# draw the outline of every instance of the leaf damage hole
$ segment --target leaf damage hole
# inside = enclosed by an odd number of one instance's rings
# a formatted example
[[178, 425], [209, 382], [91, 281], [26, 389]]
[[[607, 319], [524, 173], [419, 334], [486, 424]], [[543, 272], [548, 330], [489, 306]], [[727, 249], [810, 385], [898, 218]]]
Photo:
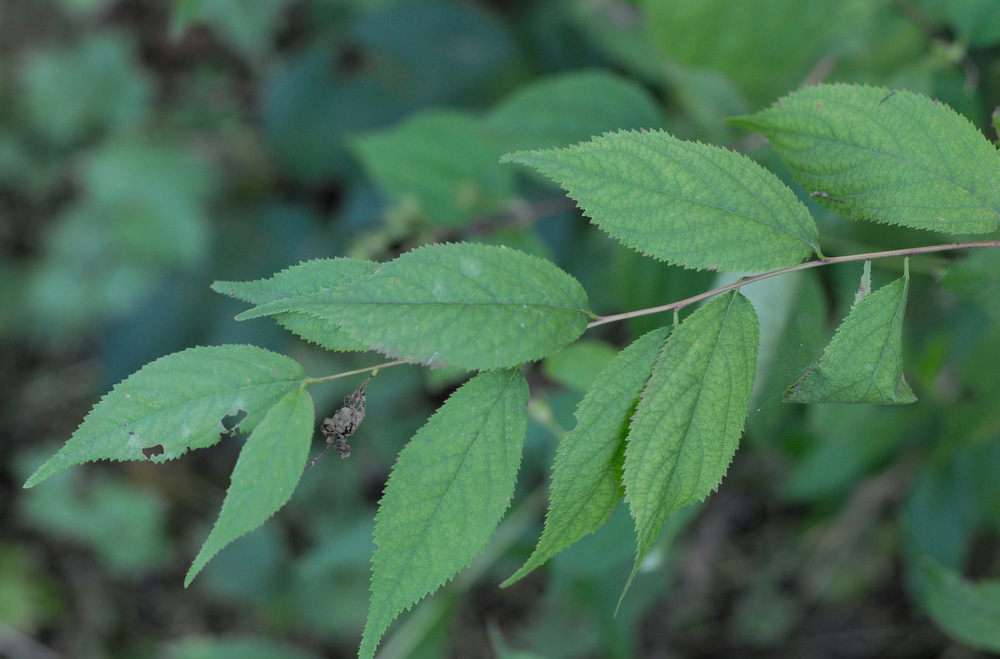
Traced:
[[304, 471], [312, 467], [326, 455], [333, 448], [344, 460], [350, 456], [351, 448], [347, 440], [355, 431], [364, 419], [366, 414], [366, 399], [365, 388], [375, 373], [373, 373], [349, 396], [345, 398], [344, 405], [331, 417], [326, 417], [319, 431], [326, 437], [327, 446], [321, 454], [309, 462]]
[[143, 447], [141, 450], [143, 454], [148, 460], [152, 460], [152, 458], [160, 456], [165, 453], [165, 449], [162, 444], [158, 444], [151, 447]]
[[239, 424], [249, 415], [244, 409], [239, 409], [237, 413], [224, 416], [220, 421], [225, 431], [219, 434], [225, 437], [233, 437], [237, 433]]

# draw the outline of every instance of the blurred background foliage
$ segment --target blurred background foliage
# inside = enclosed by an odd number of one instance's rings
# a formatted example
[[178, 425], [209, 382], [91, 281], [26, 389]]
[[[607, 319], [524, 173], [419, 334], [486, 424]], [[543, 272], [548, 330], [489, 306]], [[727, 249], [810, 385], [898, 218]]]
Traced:
[[[678, 136], [738, 148], [785, 175], [764, 142], [718, 121], [761, 108], [804, 83], [843, 81], [903, 87], [946, 101], [996, 139], [988, 117], [1000, 101], [1000, 23], [992, 0], [777, 0], [763, 4], [729, 0], [271, 0], [8, 0], [0, 4], [0, 407], [0, 657], [350, 657], [357, 647], [366, 610], [374, 508], [396, 453], [456, 383], [457, 374], [404, 367], [385, 372], [368, 386], [369, 412], [348, 462], [327, 458], [306, 474], [291, 503], [261, 529], [226, 549], [186, 591], [182, 576], [217, 514], [240, 441], [234, 438], [166, 465], [102, 464], [73, 469], [28, 492], [20, 488], [28, 473], [67, 439], [93, 403], [113, 384], [160, 355], [194, 345], [249, 342], [293, 355], [315, 376], [377, 363], [377, 355], [324, 354], [263, 320], [234, 324], [237, 305], [208, 291], [211, 281], [256, 279], [308, 258], [347, 255], [383, 260], [427, 241], [472, 240], [507, 244], [551, 259], [581, 280], [599, 314], [657, 305], [707, 289], [727, 276], [668, 267], [621, 248], [586, 222], [550, 184], [497, 158], [515, 149], [565, 145], [613, 129], [663, 128]], [[763, 323], [760, 374], [744, 444], [717, 495], [673, 518], [615, 617], [615, 607], [633, 558], [634, 537], [628, 511], [515, 586], [496, 587], [524, 561], [540, 533], [549, 467], [558, 435], [573, 425], [574, 404], [617, 347], [670, 317], [646, 317], [604, 328], [529, 371], [532, 383], [531, 425], [515, 503], [483, 558], [395, 624], [382, 646], [382, 657], [973, 657], [996, 644], [997, 594], [965, 582], [1000, 579], [1000, 313], [997, 254], [983, 251], [953, 260], [925, 257], [914, 262], [905, 343], [908, 376], [921, 401], [905, 408], [780, 405], [780, 394], [815, 358], [854, 296], [861, 266], [809, 271], [747, 287]], [[843, 221], [812, 204], [828, 255], [941, 242], [940, 235]], [[342, 382], [312, 391], [325, 417], [357, 383]], [[900, 263], [876, 263], [875, 285], [899, 275]]]

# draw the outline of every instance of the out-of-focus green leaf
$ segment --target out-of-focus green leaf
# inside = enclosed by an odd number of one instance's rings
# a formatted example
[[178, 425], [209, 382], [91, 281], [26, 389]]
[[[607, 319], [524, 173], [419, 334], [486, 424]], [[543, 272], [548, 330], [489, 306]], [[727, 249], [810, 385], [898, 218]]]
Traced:
[[781, 99], [775, 105], [752, 116], [734, 119], [730, 122], [764, 133], [796, 179], [816, 201], [837, 213], [865, 219], [952, 234], [979, 233], [994, 230], [1000, 221], [1000, 159], [995, 148], [969, 121], [941, 103], [908, 91], [836, 84], [807, 87]]
[[584, 339], [570, 345], [544, 360], [542, 364], [542, 369], [546, 376], [570, 388], [582, 391], [588, 390], [595, 379], [614, 357], [618, 352], [611, 344], [598, 340], [588, 340]]
[[[378, 264], [366, 260], [346, 258], [312, 260], [287, 268], [267, 279], [250, 282], [237, 282], [217, 281], [212, 284], [213, 291], [256, 305], [260, 305], [279, 299], [315, 293], [325, 289], [347, 284], [354, 279], [372, 274]], [[365, 343], [355, 340], [338, 327], [308, 314], [291, 312], [275, 314], [273, 319], [290, 331], [329, 350], [340, 351], [364, 351], [368, 349]]]
[[640, 399], [628, 433], [624, 467], [625, 497], [635, 520], [638, 537], [636, 569], [654, 542], [668, 516], [680, 508], [703, 499], [718, 486], [732, 459], [743, 431], [754, 381], [759, 337], [758, 319], [750, 302], [735, 291], [719, 297], [684, 320], [666, 340]]
[[453, 225], [468, 221], [476, 215], [492, 212], [514, 194], [513, 172], [497, 163], [500, 152], [489, 141], [478, 120], [468, 115], [452, 111], [429, 111], [390, 129], [360, 136], [354, 140], [353, 145], [371, 178], [396, 201], [414, 199], [432, 224]]
[[[92, 410], [64, 447], [37, 470], [24, 485], [31, 487], [68, 466], [101, 459], [163, 461], [176, 458], [189, 450], [213, 445], [233, 429], [224, 427], [223, 418], [247, 414], [237, 425], [242, 432], [252, 431], [274, 405], [301, 384], [306, 375], [299, 364], [289, 358], [255, 346], [226, 346], [193, 348], [163, 357], [147, 365], [114, 387]], [[150, 450], [153, 455], [149, 459], [143, 450]]]
[[102, 34], [90, 37], [67, 51], [41, 51], [31, 56], [22, 69], [23, 101], [28, 120], [39, 132], [58, 144], [72, 143], [84, 138], [92, 131], [127, 131], [138, 127], [148, 115], [152, 91], [143, 71], [136, 66], [138, 58], [128, 40], [113, 34]]
[[175, 37], [180, 35], [193, 23], [205, 23], [213, 29], [227, 42], [243, 55], [253, 57], [258, 57], [266, 53], [273, 45], [275, 33], [283, 27], [282, 15], [287, 11], [287, 0], [275, 0], [265, 3], [243, 3], [226, 0], [179, 0], [175, 2], [172, 24], [172, 31]]
[[577, 409], [577, 427], [560, 440], [554, 463], [549, 507], [543, 534], [535, 550], [523, 566], [503, 584], [508, 585], [523, 577], [557, 553], [606, 523], [622, 495], [622, 469], [625, 446], [625, 436], [631, 416], [670, 329], [664, 328], [648, 333], [620, 352], [598, 376]]
[[167, 509], [164, 499], [155, 492], [142, 489], [123, 481], [102, 477], [83, 479], [77, 474], [68, 472], [53, 479], [46, 487], [33, 490], [18, 499], [18, 512], [21, 523], [53, 536], [87, 547], [113, 572], [126, 576], [133, 576], [168, 563], [170, 556], [170, 541], [167, 535]]
[[916, 4], [933, 19], [949, 24], [961, 41], [973, 46], [989, 46], [1000, 42], [1000, 21], [997, 21], [997, 5], [991, 0], [917, 0]]
[[941, 280], [943, 286], [962, 295], [966, 303], [973, 305], [983, 310], [993, 319], [1000, 319], [1000, 277], [994, 276], [1000, 269], [1000, 249], [978, 249], [966, 254], [953, 266]]
[[1000, 652], [1000, 581], [984, 581], [977, 584], [968, 583], [957, 573], [937, 563], [927, 556], [920, 564], [922, 578], [922, 602], [935, 621], [950, 635], [963, 643], [985, 650]]
[[216, 187], [214, 172], [207, 164], [178, 147], [144, 142], [114, 142], [100, 148], [85, 161], [82, 170], [87, 192], [86, 203], [100, 213], [104, 232], [110, 235], [120, 251], [122, 260], [129, 258], [139, 260], [152, 258], [164, 262], [178, 262], [189, 265], [203, 259], [208, 251], [208, 221], [204, 204]]
[[907, 265], [904, 277], [869, 294], [854, 306], [839, 327], [817, 364], [786, 392], [786, 402], [807, 403], [830, 402], [902, 404], [915, 402], [916, 398], [906, 381], [902, 371], [902, 327], [907, 298], [909, 273]]
[[817, 63], [833, 40], [842, 12], [841, 3], [803, 2], [796, 0], [777, 0], [761, 4], [730, 0], [676, 0], [672, 2], [644, 0], [641, 4], [648, 34], [664, 53], [688, 67], [717, 71], [732, 79], [755, 102], [765, 102], [786, 90], [797, 86]]
[[236, 636], [224, 636], [208, 638], [188, 638], [172, 644], [166, 648], [166, 659], [316, 659], [318, 655], [300, 650], [289, 644], [264, 637]]
[[492, 132], [502, 153], [517, 149], [533, 149], [572, 144], [612, 130], [659, 128], [662, 124], [662, 117], [654, 99], [641, 87], [620, 77], [601, 71], [587, 71], [563, 74], [526, 85], [497, 105], [485, 120], [485, 128]]
[[359, 655], [370, 659], [379, 641], [393, 619], [467, 566], [484, 548], [510, 502], [520, 462], [527, 421], [528, 387], [519, 369], [481, 373], [458, 389], [418, 432], [400, 454], [385, 489], [376, 520], [371, 606]]
[[846, 492], [870, 472], [891, 459], [906, 435], [908, 428], [907, 420], [913, 416], [908, 409], [867, 405], [818, 404], [809, 406], [804, 410], [811, 439], [805, 454], [798, 460], [783, 486], [784, 495], [795, 501], [811, 501], [827, 497], [844, 497]]
[[354, 339], [392, 357], [433, 364], [480, 370], [507, 367], [541, 358], [572, 342], [585, 330], [589, 313], [586, 293], [575, 279], [549, 262], [507, 248], [475, 244], [443, 244], [418, 248], [378, 267], [372, 275], [320, 292], [263, 304], [236, 317], [241, 320], [279, 313], [296, 312], [311, 314], [345, 331]]
[[662, 260], [692, 268], [746, 271], [756, 271], [796, 264], [818, 249], [817, 228], [805, 207], [778, 178], [747, 157], [725, 149], [679, 140], [662, 131], [636, 132], [611, 133], [571, 148], [515, 152], [504, 157], [505, 161], [517, 162], [535, 168], [559, 183], [597, 225], [629, 247]]
[[385, 126], [423, 108], [474, 102], [501, 94], [514, 72], [516, 47], [506, 28], [489, 13], [470, 4], [433, 1], [395, 3], [374, 7], [371, 1], [365, 3], [336, 49], [324, 38], [290, 59], [286, 66], [275, 68], [264, 91], [263, 112], [264, 131], [286, 171], [299, 181], [316, 182], [345, 171], [349, 165], [346, 151], [348, 135]]
[[301, 476], [308, 457], [315, 417], [312, 399], [304, 389], [299, 388], [289, 392], [269, 409], [249, 437], [241, 452], [232, 474], [232, 479], [217, 522], [195, 559], [185, 579], [185, 585], [189, 584], [211, 558], [230, 542], [257, 528], [289, 500]]

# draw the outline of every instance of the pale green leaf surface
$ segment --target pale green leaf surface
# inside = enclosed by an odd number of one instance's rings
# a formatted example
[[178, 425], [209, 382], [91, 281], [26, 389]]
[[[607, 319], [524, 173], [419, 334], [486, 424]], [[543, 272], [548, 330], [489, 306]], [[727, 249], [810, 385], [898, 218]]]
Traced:
[[926, 557], [920, 565], [923, 589], [921, 595], [924, 605], [937, 624], [957, 640], [980, 649], [1000, 652], [1000, 581], [986, 581], [976, 584], [967, 583], [960, 575]]
[[430, 222], [440, 225], [454, 225], [468, 220], [477, 214], [492, 212], [500, 203], [514, 197], [514, 178], [511, 172], [497, 164], [497, 158], [502, 151], [492, 144], [477, 118], [451, 111], [436, 110], [424, 112], [397, 126], [364, 135], [354, 140], [353, 147], [371, 177], [389, 196], [398, 201], [415, 198]]
[[541, 358], [569, 344], [584, 332], [590, 315], [585, 291], [575, 279], [549, 262], [511, 249], [477, 244], [442, 244], [418, 248], [379, 266], [372, 275], [314, 294], [266, 303], [236, 317], [240, 320], [291, 311], [308, 313], [340, 327], [354, 339], [391, 357], [432, 364], [478, 370], [508, 367]]
[[549, 378], [571, 389], [586, 392], [597, 377], [619, 352], [616, 347], [604, 341], [596, 339], [581, 339], [545, 359], [542, 363], [542, 372]]
[[753, 386], [759, 337], [758, 321], [751, 303], [736, 291], [722, 296], [695, 312], [678, 326], [665, 343], [642, 394], [628, 434], [624, 466], [625, 497], [635, 520], [638, 537], [637, 567], [653, 543], [668, 516], [680, 508], [703, 499], [718, 486], [734, 455], [744, 427]]
[[[334, 258], [307, 261], [281, 271], [269, 278], [250, 282], [215, 281], [212, 285], [212, 290], [236, 299], [258, 305], [285, 298], [311, 294], [329, 288], [348, 283], [355, 278], [370, 275], [379, 264], [365, 260], [349, 258]], [[273, 315], [274, 320], [293, 333], [328, 350], [339, 351], [364, 351], [368, 349], [367, 345], [352, 338], [336, 325], [308, 314], [290, 312]]]
[[916, 398], [903, 376], [902, 367], [902, 329], [908, 289], [909, 274], [907, 267], [903, 277], [867, 295], [854, 306], [839, 327], [817, 364], [806, 372], [785, 394], [785, 401], [799, 403], [828, 403], [837, 402], [860, 403], [901, 404], [916, 402]]
[[838, 84], [808, 87], [786, 96], [773, 106], [754, 115], [730, 121], [765, 134], [797, 180], [817, 202], [842, 215], [952, 234], [980, 233], [994, 230], [1000, 221], [1000, 159], [994, 146], [965, 118], [939, 102], [909, 91]]
[[748, 271], [759, 271], [797, 264], [818, 249], [818, 233], [810, 214], [791, 190], [775, 176], [747, 157], [725, 149], [676, 139], [663, 131], [627, 132], [611, 133], [565, 149], [522, 151], [504, 156], [504, 160], [526, 164], [558, 182], [597, 225], [627, 246], [661, 260], [691, 268]]
[[571, 144], [611, 130], [653, 128], [662, 125], [662, 116], [655, 99], [641, 86], [620, 76], [602, 71], [581, 71], [553, 76], [524, 87], [500, 103], [484, 121], [484, 126], [505, 146], [503, 150], [541, 148], [557, 145]]
[[844, 41], [840, 27], [846, 23], [855, 26], [860, 18], [847, 3], [803, 2], [799, 0], [770, 0], [766, 2], [745, 2], [741, 0], [642, 0], [643, 25], [651, 40], [670, 58], [696, 70], [710, 70], [723, 74], [753, 99], [764, 102], [800, 83], [823, 55], [825, 50], [840, 37]]
[[124, 460], [146, 460], [143, 450], [162, 446], [162, 453], [151, 459], [156, 462], [174, 459], [189, 450], [214, 445], [226, 431], [221, 419], [244, 412], [248, 413], [238, 426], [243, 433], [253, 430], [268, 410], [289, 392], [298, 387], [306, 376], [300, 365], [287, 357], [248, 344], [192, 348], [163, 357], [147, 365], [114, 387], [93, 409], [63, 448], [38, 469], [24, 486], [31, 487], [68, 466], [101, 459]]
[[542, 536], [535, 550], [523, 566], [502, 585], [508, 585], [523, 577], [563, 549], [604, 525], [617, 505], [622, 493], [622, 471], [626, 432], [637, 402], [671, 328], [661, 328], [648, 333], [620, 352], [600, 374], [576, 410], [577, 426], [560, 440], [554, 462], [549, 507]]
[[250, 435], [241, 451], [231, 477], [231, 482], [216, 523], [189, 570], [185, 580], [185, 586], [189, 584], [211, 558], [229, 543], [260, 526], [290, 499], [307, 462], [315, 418], [312, 399], [305, 389], [297, 388], [288, 393], [267, 411], [264, 417]]
[[528, 387], [519, 369], [484, 372], [460, 387], [428, 421], [401, 452], [388, 481], [376, 519], [371, 604], [359, 656], [371, 658], [382, 635], [397, 615], [453, 577], [482, 551], [511, 501], [526, 432]]

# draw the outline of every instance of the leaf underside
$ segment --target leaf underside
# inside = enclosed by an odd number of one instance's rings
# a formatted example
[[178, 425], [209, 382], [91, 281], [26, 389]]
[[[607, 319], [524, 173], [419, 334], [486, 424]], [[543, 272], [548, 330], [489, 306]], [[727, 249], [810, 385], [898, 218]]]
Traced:
[[196, 557], [185, 579], [185, 587], [189, 584], [211, 558], [229, 543], [257, 528], [288, 501], [302, 475], [312, 437], [315, 415], [311, 397], [304, 389], [298, 388], [288, 393], [270, 409], [248, 438], [236, 463], [219, 517], [209, 536]]
[[528, 165], [556, 181], [597, 225], [627, 246], [661, 260], [691, 268], [739, 271], [760, 271], [797, 264], [818, 250], [818, 231], [807, 209], [779, 178], [745, 156], [722, 148], [679, 140], [662, 131], [626, 131], [595, 137], [591, 141], [563, 149], [523, 151], [504, 156], [504, 160]]
[[838, 328], [817, 364], [786, 392], [784, 401], [798, 403], [829, 403], [833, 402], [856, 403], [900, 404], [916, 402], [916, 398], [905, 379], [902, 368], [902, 329], [909, 282], [908, 267], [904, 267], [903, 277], [867, 295], [856, 303]]
[[585, 329], [590, 315], [586, 293], [576, 280], [550, 262], [508, 248], [475, 244], [442, 244], [418, 248], [380, 266], [371, 274], [319, 292], [262, 304], [236, 317], [240, 320], [278, 313], [295, 312], [310, 314], [333, 327], [339, 327], [353, 339], [394, 358], [479, 371], [509, 367], [548, 355], [577, 339]]
[[638, 538], [636, 569], [654, 542], [668, 516], [683, 506], [700, 501], [718, 486], [734, 455], [746, 420], [754, 379], [759, 336], [759, 324], [753, 307], [745, 297], [734, 291], [718, 298], [683, 321], [666, 341], [643, 392], [629, 430], [624, 465], [625, 497], [635, 521]]
[[824, 84], [798, 90], [755, 115], [733, 119], [729, 122], [764, 133], [795, 178], [817, 202], [842, 215], [952, 234], [982, 233], [994, 230], [1000, 221], [1000, 159], [994, 146], [968, 120], [945, 105], [913, 92], [836, 84]]
[[662, 328], [648, 333], [623, 350], [598, 376], [576, 411], [577, 424], [574, 430], [566, 434], [559, 443], [554, 463], [549, 507], [542, 536], [535, 550], [523, 566], [502, 585], [507, 586], [523, 577], [563, 549], [604, 525], [617, 505], [622, 493], [622, 472], [626, 434], [631, 416], [670, 329]]
[[379, 640], [394, 618], [426, 595], [434, 591], [472, 561], [482, 551], [509, 505], [520, 462], [526, 429], [527, 383], [518, 369], [484, 372], [462, 385], [428, 421], [401, 452], [388, 481], [376, 518], [371, 604], [359, 656], [372, 657]]
[[229, 431], [222, 423], [223, 418], [247, 413], [237, 427], [244, 433], [253, 430], [271, 407], [299, 386], [306, 376], [300, 365], [288, 357], [249, 345], [192, 348], [163, 357], [147, 365], [117, 385], [97, 403], [62, 449], [38, 469], [24, 486], [31, 487], [68, 466], [96, 460], [147, 460], [143, 450], [159, 448], [159, 454], [150, 459], [157, 462], [176, 458], [189, 450], [211, 446]]
[[[360, 259], [342, 257], [331, 259], [316, 259], [287, 268], [269, 278], [250, 282], [215, 281], [211, 287], [215, 292], [256, 305], [298, 296], [307, 295], [340, 285], [345, 285], [356, 278], [369, 275], [378, 267], [377, 263]], [[337, 351], [365, 351], [369, 348], [365, 343], [352, 338], [339, 327], [304, 313], [290, 312], [273, 315], [274, 320], [293, 333], [328, 350]]]

